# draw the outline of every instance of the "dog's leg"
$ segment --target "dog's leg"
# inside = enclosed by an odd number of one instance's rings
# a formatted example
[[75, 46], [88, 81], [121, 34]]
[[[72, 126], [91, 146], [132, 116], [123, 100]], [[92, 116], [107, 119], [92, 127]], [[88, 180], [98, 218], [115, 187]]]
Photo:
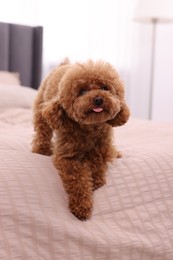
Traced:
[[106, 183], [105, 174], [105, 173], [107, 169], [107, 164], [103, 162], [103, 158], [101, 154], [98, 153], [98, 155], [95, 151], [91, 151], [90, 154], [89, 152], [85, 158], [85, 164], [90, 168], [92, 179], [92, 189], [95, 190], [102, 186]]
[[92, 194], [93, 196], [92, 185], [92, 179], [90, 170], [87, 165], [80, 163], [79, 161], [67, 159], [61, 159], [57, 160], [55, 155], [54, 162], [54, 166], [58, 169], [65, 189], [69, 197], [69, 207], [71, 211], [77, 218], [81, 220], [85, 220], [91, 216], [93, 200]]
[[106, 184], [106, 178], [105, 174], [107, 169], [107, 165], [102, 163], [102, 164], [96, 162], [94, 163], [95, 162], [91, 163], [90, 161], [90, 168], [92, 172], [93, 188], [93, 190], [95, 190], [101, 187]]
[[117, 158], [121, 156], [119, 152], [112, 146], [111, 146], [104, 148], [101, 149], [101, 148], [94, 151], [92, 151], [88, 154], [87, 161], [86, 163], [88, 164], [90, 168], [92, 173], [93, 185], [93, 190], [95, 190], [101, 187], [105, 184], [106, 184], [106, 179], [107, 163], [112, 161], [115, 158]]
[[35, 134], [32, 143], [32, 152], [41, 154], [45, 155], [49, 155], [48, 156], [52, 154], [51, 140], [52, 138], [52, 130], [45, 120], [42, 116], [40, 112], [36, 112], [34, 116], [34, 124]]

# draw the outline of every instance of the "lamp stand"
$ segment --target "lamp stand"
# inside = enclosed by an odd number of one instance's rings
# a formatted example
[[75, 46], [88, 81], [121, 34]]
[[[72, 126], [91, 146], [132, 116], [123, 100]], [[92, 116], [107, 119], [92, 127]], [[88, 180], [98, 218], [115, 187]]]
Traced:
[[150, 81], [149, 98], [149, 114], [148, 116], [151, 121], [153, 114], [153, 102], [154, 86], [154, 75], [155, 59], [155, 53], [156, 37], [156, 28], [158, 20], [157, 18], [153, 18], [152, 21], [152, 37], [151, 54], [151, 66], [150, 77]]

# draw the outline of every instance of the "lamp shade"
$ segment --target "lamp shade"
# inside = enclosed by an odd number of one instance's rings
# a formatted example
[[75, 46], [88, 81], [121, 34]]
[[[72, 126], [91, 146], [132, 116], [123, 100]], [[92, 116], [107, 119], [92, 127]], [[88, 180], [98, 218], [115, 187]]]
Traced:
[[134, 15], [134, 20], [140, 22], [150, 22], [154, 20], [156, 20], [162, 22], [173, 22], [173, 0], [138, 0], [137, 3]]

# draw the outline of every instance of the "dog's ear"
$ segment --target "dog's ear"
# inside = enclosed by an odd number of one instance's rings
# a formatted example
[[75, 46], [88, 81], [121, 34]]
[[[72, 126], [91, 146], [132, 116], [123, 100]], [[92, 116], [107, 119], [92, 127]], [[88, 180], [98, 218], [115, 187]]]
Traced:
[[52, 101], [45, 102], [42, 108], [42, 117], [45, 119], [52, 129], [58, 129], [62, 123], [62, 122], [64, 115], [65, 111], [64, 110], [60, 104], [58, 100], [54, 99], [56, 100], [50, 100]]
[[112, 119], [106, 122], [109, 124], [113, 127], [120, 126], [124, 124], [128, 121], [130, 114], [130, 113], [129, 109], [125, 103], [123, 103], [121, 107], [120, 112]]

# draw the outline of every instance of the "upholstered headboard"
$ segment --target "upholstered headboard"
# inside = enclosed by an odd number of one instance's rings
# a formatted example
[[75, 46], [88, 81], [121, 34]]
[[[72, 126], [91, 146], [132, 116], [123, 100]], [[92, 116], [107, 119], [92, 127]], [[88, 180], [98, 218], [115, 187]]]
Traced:
[[40, 26], [29, 26], [0, 22], [0, 70], [15, 72], [19, 72], [20, 76], [21, 84], [25, 86], [29, 86], [35, 89], [37, 89], [39, 85], [41, 80], [42, 60], [42, 48], [43, 28]]

